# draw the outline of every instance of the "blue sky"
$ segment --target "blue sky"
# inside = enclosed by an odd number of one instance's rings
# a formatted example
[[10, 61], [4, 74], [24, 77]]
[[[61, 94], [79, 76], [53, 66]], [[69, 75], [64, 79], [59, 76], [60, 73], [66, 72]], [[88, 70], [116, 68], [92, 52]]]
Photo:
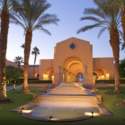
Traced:
[[[57, 26], [55, 25], [50, 25], [43, 27], [50, 31], [52, 35], [50, 37], [49, 35], [37, 30], [33, 32], [33, 37], [31, 47], [31, 52], [33, 48], [33, 47], [37, 46], [38, 47], [40, 51], [40, 55], [38, 55], [37, 59], [36, 64], [39, 64], [39, 60], [42, 59], [53, 59], [54, 57], [54, 47], [58, 42], [62, 41], [71, 37], [74, 37], [89, 41], [93, 46], [93, 57], [113, 57], [112, 50], [112, 49], [109, 43], [109, 32], [105, 31], [100, 38], [97, 37], [100, 30], [100, 28], [96, 28], [79, 34], [76, 33], [78, 29], [86, 25], [93, 24], [93, 22], [89, 21], [80, 21], [80, 17], [87, 16], [83, 14], [85, 8], [96, 8], [96, 6], [93, 2], [93, 0], [48, 0], [48, 1], [52, 6], [45, 13], [56, 14], [60, 21]], [[23, 49], [20, 47], [25, 41], [25, 37], [24, 30], [19, 26], [12, 24], [10, 24], [9, 31], [8, 39], [7, 54], [7, 59], [13, 61], [16, 56], [20, 56], [24, 57]], [[34, 61], [34, 55], [30, 54], [29, 64], [32, 65]], [[125, 58], [125, 53], [124, 51], [120, 52], [120, 59], [121, 59]]]

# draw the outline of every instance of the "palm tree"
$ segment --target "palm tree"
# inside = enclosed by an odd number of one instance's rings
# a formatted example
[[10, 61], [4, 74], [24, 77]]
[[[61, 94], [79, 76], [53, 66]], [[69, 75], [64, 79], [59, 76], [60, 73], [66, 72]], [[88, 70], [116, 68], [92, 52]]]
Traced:
[[32, 53], [34, 56], [35, 54], [34, 60], [34, 64], [33, 75], [35, 72], [35, 68], [36, 58], [39, 53], [40, 55], [39, 49], [36, 47], [34, 47]]
[[102, 28], [99, 33], [98, 37], [100, 37], [101, 34], [107, 29], [109, 31], [110, 39], [109, 41], [112, 48], [115, 64], [115, 88], [114, 92], [120, 92], [119, 87], [119, 33], [121, 33], [122, 32], [118, 30], [118, 29], [120, 25], [120, 17], [121, 15], [120, 10], [115, 7], [111, 4], [110, 0], [94, 0], [95, 4], [99, 7], [97, 9], [91, 8], [85, 9], [84, 13], [87, 14], [89, 14], [93, 16], [82, 17], [81, 20], [91, 20], [96, 22], [95, 24], [87, 26], [85, 26], [77, 31], [77, 33], [84, 32], [87, 30], [88, 30], [98, 27], [102, 27]]
[[46, 14], [44, 13], [51, 5], [46, 2], [46, 0], [20, 0], [20, 3], [17, 3], [17, 6], [21, 6], [22, 10], [20, 11], [15, 15], [15, 19], [13, 18], [14, 19], [16, 24], [21, 26], [24, 29], [25, 33], [25, 42], [24, 59], [24, 77], [23, 92], [29, 92], [28, 87], [27, 79], [28, 79], [28, 66], [30, 52], [30, 48], [32, 40], [32, 35], [33, 31], [38, 30], [40, 30], [50, 35], [51, 33], [47, 30], [42, 27], [48, 24], [57, 24], [57, 23], [59, 20], [56, 15]]
[[6, 58], [7, 42], [8, 33], [9, 25], [10, 17], [12, 16], [13, 8], [12, 10], [13, 6], [11, 0], [0, 0], [0, 11], [1, 15], [0, 13], [1, 17], [1, 37], [0, 42], [1, 46], [0, 53], [0, 63], [1, 61], [0, 67], [1, 65], [0, 71], [1, 69], [0, 73], [1, 77], [0, 75], [1, 80], [0, 83], [1, 92], [1, 96], [0, 100], [2, 101], [9, 100], [7, 97], [6, 90], [6, 79], [5, 75], [6, 65], [5, 66]]
[[115, 6], [116, 7], [119, 9], [121, 9], [121, 22], [123, 30], [124, 36], [123, 35], [124, 45], [125, 43], [125, 0], [111, 0], [112, 2]]
[[19, 56], [17, 56], [16, 58], [15, 56], [14, 62], [18, 64], [18, 68], [20, 68], [20, 64], [23, 63], [24, 63], [23, 58]]
[[25, 48], [25, 44], [23, 44], [20, 46], [24, 49]]

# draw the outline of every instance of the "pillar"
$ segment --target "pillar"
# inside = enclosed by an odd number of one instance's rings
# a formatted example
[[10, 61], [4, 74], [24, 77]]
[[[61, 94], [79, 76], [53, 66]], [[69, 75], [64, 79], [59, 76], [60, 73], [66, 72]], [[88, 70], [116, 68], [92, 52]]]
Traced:
[[60, 85], [63, 81], [63, 70], [61, 65], [60, 68]]
[[87, 86], [85, 85], [87, 85], [86, 80], [86, 66], [82, 67], [85, 69], [83, 69], [84, 73], [84, 78], [83, 85]]
[[64, 67], [64, 82], [66, 82], [66, 69]]
[[68, 70], [66, 70], [66, 82], [68, 82]]
[[71, 79], [72, 79], [71, 74], [71, 72], [69, 72], [70, 76], [70, 82], [72, 82]]

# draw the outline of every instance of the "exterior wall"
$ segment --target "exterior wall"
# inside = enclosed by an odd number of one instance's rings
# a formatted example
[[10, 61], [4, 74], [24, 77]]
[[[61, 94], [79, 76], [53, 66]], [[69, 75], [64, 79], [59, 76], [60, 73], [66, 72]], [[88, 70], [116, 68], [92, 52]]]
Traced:
[[40, 60], [39, 71], [39, 80], [43, 80], [43, 75], [48, 68], [54, 68], [54, 60], [52, 59], [47, 59], [43, 60]]
[[18, 67], [18, 64], [15, 63], [6, 59], [6, 66], [11, 66]]
[[[55, 84], [59, 84], [60, 80], [58, 79], [60, 78], [59, 73], [59, 66], [63, 66], [64, 69], [65, 67], [63, 65], [65, 60], [68, 58], [74, 58], [74, 62], [75, 61], [75, 57], [80, 59], [81, 60], [82, 66], [87, 66], [87, 84], [92, 84], [93, 80], [92, 81], [93, 73], [93, 62], [92, 51], [92, 47], [88, 41], [85, 41], [80, 39], [74, 38], [73, 37], [71, 38], [66, 40], [58, 43], [56, 45], [54, 57], [54, 80], [55, 78], [54, 82]], [[71, 43], [75, 43], [76, 44], [76, 48], [73, 50], [72, 51], [69, 47]]]
[[[6, 66], [13, 66], [17, 68], [18, 66], [19, 65], [15, 63], [6, 59]], [[33, 74], [33, 67], [29, 67], [28, 72], [28, 78], [32, 78]], [[38, 72], [39, 74], [39, 67], [35, 67], [35, 72]], [[23, 66], [20, 66], [21, 69], [23, 69]]]
[[113, 62], [113, 58], [93, 58], [93, 72], [94, 70], [94, 69], [98, 68], [103, 69], [105, 69], [109, 75], [109, 79], [114, 79], [115, 75], [115, 68]]
[[[52, 75], [53, 76], [52, 79], [54, 82], [55, 86], [59, 85], [60, 81], [60, 66], [68, 70], [71, 68], [70, 72], [71, 72], [76, 75], [77, 77], [78, 73], [82, 73], [84, 76], [84, 67], [85, 65], [87, 69], [86, 74], [87, 75], [86, 80], [88, 85], [91, 85], [93, 82], [93, 72], [97, 71], [98, 76], [103, 76], [103, 74], [108, 75], [109, 73], [109, 79], [114, 79], [115, 73], [113, 61], [113, 58], [93, 58], [93, 49], [91, 44], [90, 43], [90, 42], [72, 37], [72, 38], [65, 40], [61, 42], [57, 43], [54, 49], [54, 59], [48, 59], [40, 60], [40, 65], [36, 67], [35, 68], [35, 73], [39, 73], [39, 80], [44, 80], [43, 75], [44, 74], [53, 70]], [[28, 75], [29, 79], [33, 77], [33, 67], [31, 66], [29, 66]], [[11, 66], [18, 67], [18, 65], [16, 63], [6, 60], [6, 66]], [[72, 44], [73, 42], [76, 46], [76, 48], [74, 50], [70, 49], [71, 42]], [[70, 62], [75, 62], [69, 66]], [[70, 76], [70, 75], [69, 71], [67, 74]], [[79, 68], [79, 70], [76, 70], [76, 68]], [[20, 67], [23, 69], [23, 66]], [[64, 74], [64, 69], [63, 72]], [[70, 77], [69, 79], [70, 81]], [[77, 71], [74, 71], [75, 70]], [[64, 77], [63, 78], [64, 80]]]
[[[33, 76], [33, 69], [34, 67], [29, 67], [28, 72], [28, 78], [32, 78]], [[35, 73], [39, 73], [39, 67], [35, 67], [35, 68]]]

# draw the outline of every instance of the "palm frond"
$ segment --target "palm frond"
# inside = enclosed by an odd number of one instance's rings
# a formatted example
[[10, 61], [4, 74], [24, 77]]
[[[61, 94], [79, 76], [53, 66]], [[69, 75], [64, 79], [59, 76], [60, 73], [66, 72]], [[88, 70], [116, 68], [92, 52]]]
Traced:
[[93, 25], [87, 26], [86, 26], [82, 28], [77, 31], [77, 34], [81, 32], [85, 32], [87, 30], [91, 30], [92, 28], [101, 27], [99, 26], [103, 24], [102, 23], [98, 23]]
[[101, 29], [98, 35], [98, 39], [100, 37], [103, 32], [108, 28], [106, 27], [105, 27]]

